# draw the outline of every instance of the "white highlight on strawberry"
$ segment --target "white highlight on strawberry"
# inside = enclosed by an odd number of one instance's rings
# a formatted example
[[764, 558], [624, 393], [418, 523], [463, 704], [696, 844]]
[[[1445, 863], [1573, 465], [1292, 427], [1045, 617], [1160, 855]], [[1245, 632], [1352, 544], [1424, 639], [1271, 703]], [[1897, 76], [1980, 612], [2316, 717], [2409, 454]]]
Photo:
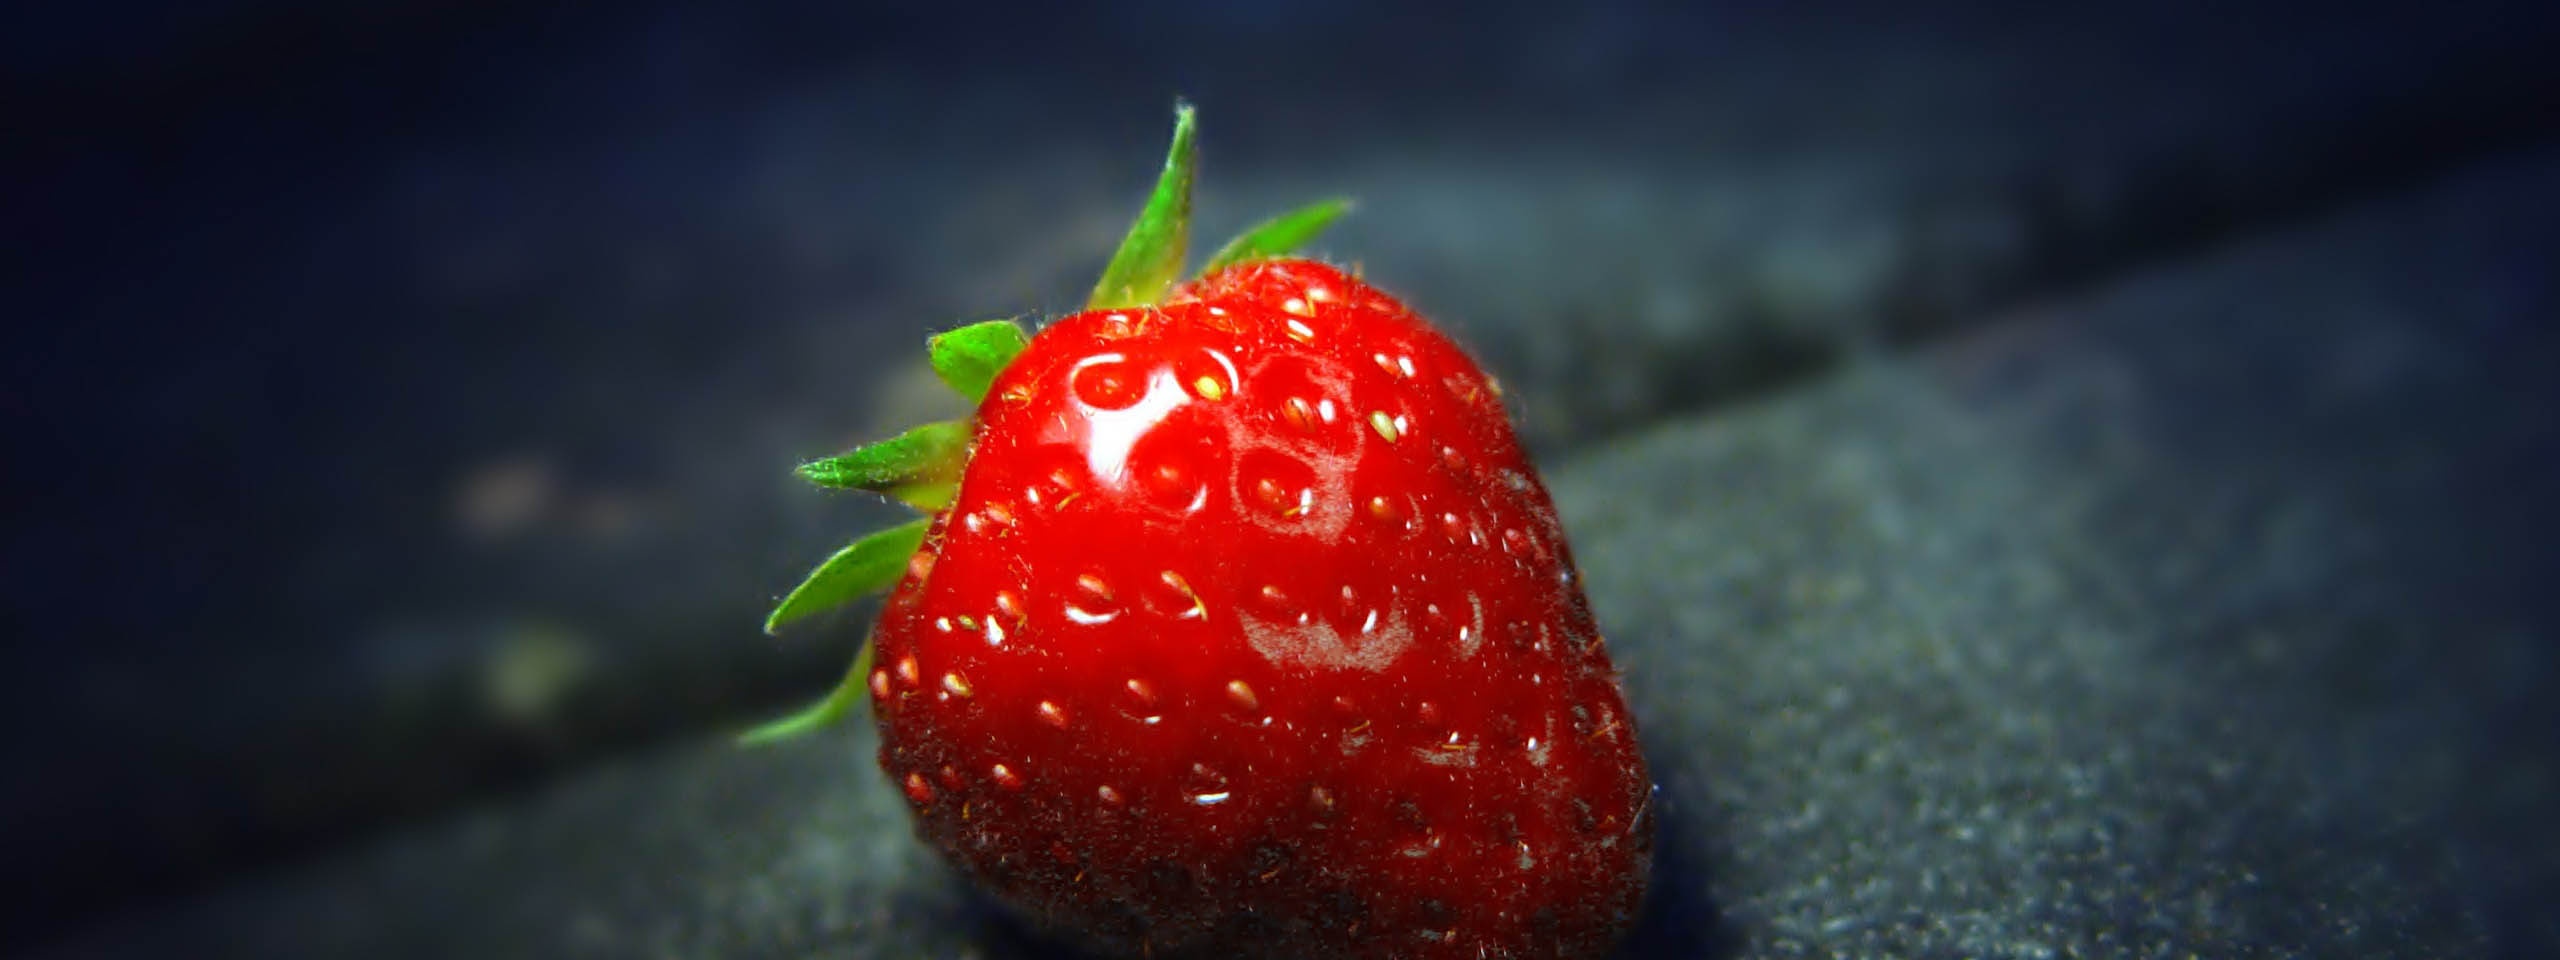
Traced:
[[[1118, 488], [1128, 479], [1127, 457], [1137, 440], [1174, 410], [1192, 401], [1171, 370], [1160, 368], [1149, 373], [1146, 391], [1137, 403], [1123, 409], [1111, 410], [1091, 406], [1078, 399], [1075, 405], [1087, 424], [1087, 468], [1101, 483]], [[1091, 356], [1077, 363], [1077, 369], [1097, 363], [1123, 361], [1121, 355], [1114, 353]]]

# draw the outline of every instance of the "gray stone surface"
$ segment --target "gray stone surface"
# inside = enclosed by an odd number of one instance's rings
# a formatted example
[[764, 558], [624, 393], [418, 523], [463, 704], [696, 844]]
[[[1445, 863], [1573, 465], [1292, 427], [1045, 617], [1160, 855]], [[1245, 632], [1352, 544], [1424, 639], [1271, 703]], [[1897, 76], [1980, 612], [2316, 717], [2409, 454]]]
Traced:
[[2560, 167], [2547, 158], [2354, 218], [2305, 239], [2239, 250], [2054, 311], [2036, 311], [1906, 363], [1863, 367], [1826, 386], [1721, 421], [1665, 428], [1570, 465], [1556, 486], [1651, 745], [1696, 887], [1747, 956], [2475, 956], [2560, 950], [2547, 904], [2560, 849], [2554, 826], [2553, 687], [2560, 612], [2550, 594], [2560, 392], [2551, 382], [2560, 306]]
[[[1870, 365], [1755, 407], [1624, 438], [1551, 472], [1665, 791], [1658, 898], [1630, 956], [2530, 956], [2560, 946], [2547, 903], [2560, 853], [2552, 823], [2555, 603], [2545, 586], [2560, 470], [2551, 382], [2560, 249], [2560, 155], [2487, 167], [2420, 195], [2000, 323], [1938, 350]], [[707, 739], [610, 766], [326, 861], [120, 920], [57, 945], [49, 957], [185, 955], [904, 957], [1049, 955], [1002, 925], [914, 846], [863, 732], [751, 754]]]

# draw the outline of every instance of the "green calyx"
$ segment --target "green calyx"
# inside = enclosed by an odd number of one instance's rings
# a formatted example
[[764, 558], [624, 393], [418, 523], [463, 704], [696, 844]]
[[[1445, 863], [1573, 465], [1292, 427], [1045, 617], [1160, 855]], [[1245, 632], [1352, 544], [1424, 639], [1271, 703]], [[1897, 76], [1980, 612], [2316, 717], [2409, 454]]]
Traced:
[[[864, 537], [819, 564], [773, 609], [765, 624], [767, 634], [895, 586], [930, 533], [931, 516], [953, 503], [970, 453], [974, 421], [932, 422], [885, 440], [798, 466], [797, 473], [820, 488], [868, 491], [899, 501], [928, 515]], [[1178, 102], [1174, 134], [1163, 169], [1145, 205], [1106, 268], [1087, 303], [1087, 309], [1130, 308], [1161, 302], [1182, 275], [1188, 244], [1192, 186], [1197, 167], [1194, 108]], [[984, 401], [995, 379], [1029, 343], [1022, 329], [1009, 319], [967, 325], [931, 338], [927, 347], [932, 368], [943, 382], [974, 405]], [[1200, 274], [1241, 263], [1287, 256], [1307, 244], [1350, 208], [1348, 200], [1330, 199], [1263, 221], [1220, 248]], [[764, 745], [827, 729], [853, 713], [866, 694], [874, 647], [867, 638], [848, 673], [824, 700], [740, 736], [741, 745]]]
[[1203, 275], [1239, 263], [1284, 257], [1305, 246], [1351, 208], [1351, 202], [1345, 198], [1332, 198], [1288, 212], [1256, 224], [1218, 250], [1201, 269]]

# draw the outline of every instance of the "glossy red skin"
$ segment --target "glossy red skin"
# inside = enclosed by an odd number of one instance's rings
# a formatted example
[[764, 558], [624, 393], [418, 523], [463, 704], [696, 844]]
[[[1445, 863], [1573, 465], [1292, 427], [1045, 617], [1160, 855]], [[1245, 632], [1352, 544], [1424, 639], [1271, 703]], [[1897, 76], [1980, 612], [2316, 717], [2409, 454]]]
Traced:
[[999, 378], [979, 412], [980, 436], [957, 497], [882, 613], [872, 688], [884, 772], [908, 795], [923, 835], [963, 870], [1043, 925], [1113, 954], [1366, 957], [1601, 956], [1633, 920], [1650, 862], [1649, 779], [1616, 681], [1547, 494], [1518, 446], [1493, 385], [1463, 352], [1398, 302], [1326, 264], [1280, 260], [1230, 269], [1178, 290], [1160, 308], [1080, 313], [1045, 328]]

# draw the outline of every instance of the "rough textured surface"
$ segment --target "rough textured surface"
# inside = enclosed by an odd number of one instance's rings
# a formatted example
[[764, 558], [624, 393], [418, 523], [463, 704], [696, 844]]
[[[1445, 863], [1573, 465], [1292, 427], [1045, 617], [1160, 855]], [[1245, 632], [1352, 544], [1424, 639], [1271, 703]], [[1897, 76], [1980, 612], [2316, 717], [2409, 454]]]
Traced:
[[2033, 315], [1903, 365], [1881, 366], [1725, 422], [1667, 429], [1573, 465], [1556, 485], [1655, 751], [1669, 818], [1683, 822], [1701, 904], [1719, 910], [1745, 955], [2236, 956], [2470, 956], [2560, 948], [2546, 905], [2560, 842], [2545, 809], [2554, 791], [2552, 687], [2560, 614], [2546, 591], [2555, 508], [2555, 285], [2540, 264], [2560, 252], [2560, 167], [2545, 161], [2368, 215], [2313, 240], [2232, 252], [2059, 312]]
[[[1868, 366], [1767, 404], [1630, 438], [1550, 473], [1665, 789], [1658, 898], [1632, 956], [2472, 956], [2560, 949], [2547, 903], [2560, 844], [2543, 811], [2554, 791], [2554, 604], [2544, 587], [2560, 469], [2554, 453], [2555, 259], [2560, 257], [2560, 156], [2495, 167], [2292, 238], [2232, 251], [2060, 308], [2025, 313], [1942, 350]], [[1049, 956], [988, 916], [913, 845], [862, 734], [754, 754], [703, 741], [586, 775], [320, 864], [116, 923], [57, 946], [56, 957], [229, 953], [244, 956]]]

